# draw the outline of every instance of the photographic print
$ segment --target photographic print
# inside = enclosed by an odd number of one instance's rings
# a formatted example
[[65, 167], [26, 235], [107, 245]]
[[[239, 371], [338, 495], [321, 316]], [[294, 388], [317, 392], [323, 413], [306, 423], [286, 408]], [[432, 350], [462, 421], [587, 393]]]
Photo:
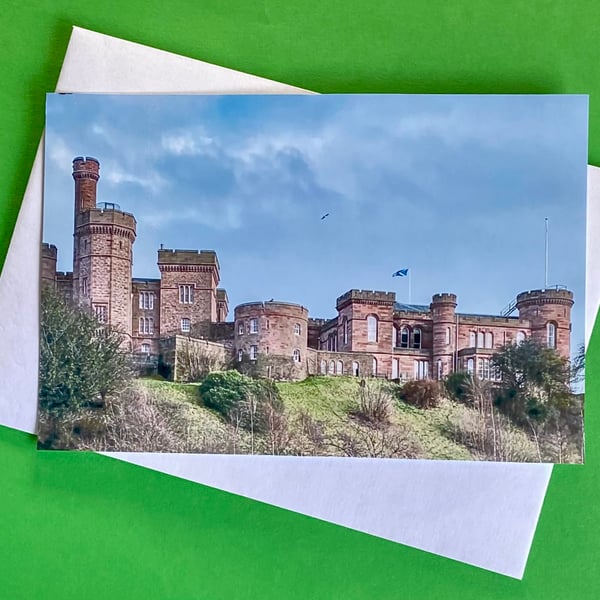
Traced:
[[586, 96], [530, 95], [483, 96], [443, 95], [126, 96], [49, 94], [47, 99], [43, 239], [41, 258], [39, 449], [439, 459], [569, 463], [583, 463], [585, 216], [588, 100]]

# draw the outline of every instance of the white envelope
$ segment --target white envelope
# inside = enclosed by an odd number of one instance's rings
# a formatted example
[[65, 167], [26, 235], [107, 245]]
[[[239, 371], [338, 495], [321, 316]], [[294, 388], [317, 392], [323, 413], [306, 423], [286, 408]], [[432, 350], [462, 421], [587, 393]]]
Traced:
[[[517, 578], [521, 578], [553, 466], [546, 464], [521, 464], [371, 459], [114, 453], [110, 456], [291, 510]], [[57, 87], [58, 92], [120, 93], [310, 93], [286, 85], [74, 27]], [[37, 399], [39, 258], [41, 229], [43, 154], [39, 147], [0, 282], [0, 382], [0, 424], [28, 432], [35, 432]], [[598, 304], [600, 286], [590, 285], [587, 290], [586, 337], [588, 341]], [[590, 191], [600, 194], [600, 173], [590, 170]], [[588, 252], [598, 265], [599, 249], [588, 235]], [[588, 229], [591, 218], [592, 203], [588, 203]]]

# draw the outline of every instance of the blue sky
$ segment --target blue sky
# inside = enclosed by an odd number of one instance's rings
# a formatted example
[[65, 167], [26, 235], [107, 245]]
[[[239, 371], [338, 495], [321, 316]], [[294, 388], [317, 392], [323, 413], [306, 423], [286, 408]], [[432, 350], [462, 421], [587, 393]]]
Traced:
[[412, 270], [412, 302], [428, 304], [434, 292], [456, 292], [460, 311], [496, 314], [521, 291], [544, 287], [544, 217], [550, 219], [549, 283], [567, 285], [575, 294], [572, 344], [576, 347], [584, 338], [585, 213], [588, 97], [582, 96], [313, 95], [309, 96], [127, 96], [51, 94], [47, 103], [44, 240], [58, 245], [60, 270], [71, 270], [73, 194], [72, 159], [79, 155], [95, 156], [101, 163], [98, 201], [116, 202], [138, 221], [133, 268], [135, 277], [159, 277], [155, 254], [161, 243], [167, 248], [216, 249], [221, 265], [221, 286], [228, 290], [231, 309], [239, 303], [272, 298], [304, 304], [315, 317], [334, 317], [336, 298], [350, 288], [396, 291], [399, 302], [408, 300], [407, 279], [390, 277], [400, 267]]

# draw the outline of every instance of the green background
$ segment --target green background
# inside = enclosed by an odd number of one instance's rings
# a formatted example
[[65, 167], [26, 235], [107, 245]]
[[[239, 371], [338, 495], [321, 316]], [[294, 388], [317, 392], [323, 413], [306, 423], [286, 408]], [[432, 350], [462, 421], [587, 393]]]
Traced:
[[[35, 598], [143, 598], [147, 599], [228, 598], [464, 598], [591, 598], [599, 595], [600, 492], [600, 384], [593, 376], [600, 362], [600, 332], [597, 328], [589, 350], [586, 408], [587, 444], [586, 467], [555, 467], [523, 582], [518, 581], [272, 507], [91, 454], [37, 453], [33, 437], [0, 427], [0, 599]], [[355, 0], [181, 0], [3, 1], [0, 16], [0, 257], [4, 258], [43, 126], [44, 92], [54, 90], [72, 24], [321, 92], [520, 93], [590, 93], [590, 163], [600, 164], [600, 5], [597, 1]]]

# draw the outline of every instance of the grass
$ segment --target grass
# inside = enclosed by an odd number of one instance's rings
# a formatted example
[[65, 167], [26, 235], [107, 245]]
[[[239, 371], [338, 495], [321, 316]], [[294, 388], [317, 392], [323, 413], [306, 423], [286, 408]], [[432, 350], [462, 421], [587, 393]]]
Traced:
[[[285, 382], [277, 383], [289, 421], [293, 422], [304, 412], [320, 423], [326, 432], [350, 430], [351, 424], [346, 415], [356, 407], [359, 394], [359, 379], [351, 377], [336, 377], [316, 376], [297, 382]], [[469, 449], [449, 439], [443, 432], [444, 424], [454, 415], [465, 409], [446, 400], [439, 408], [422, 410], [395, 400], [393, 406], [390, 423], [408, 430], [421, 446], [420, 458], [466, 460], [474, 458]], [[202, 435], [206, 436], [227, 435], [227, 425], [219, 414], [199, 404], [198, 383], [186, 384], [144, 379], [138, 382], [163, 403], [166, 410], [180, 412], [180, 418], [188, 419], [193, 436]]]

